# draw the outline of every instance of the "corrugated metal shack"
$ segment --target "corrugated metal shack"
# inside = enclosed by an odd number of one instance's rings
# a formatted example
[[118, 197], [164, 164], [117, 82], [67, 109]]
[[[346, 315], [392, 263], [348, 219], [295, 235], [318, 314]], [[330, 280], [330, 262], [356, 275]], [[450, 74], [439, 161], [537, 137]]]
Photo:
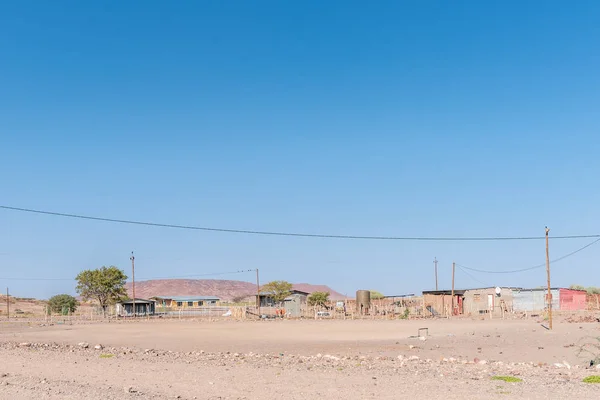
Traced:
[[[265, 292], [261, 292], [259, 296], [260, 307], [273, 307], [278, 306], [272, 296], [272, 293]], [[301, 303], [306, 303], [307, 298], [309, 293], [303, 291], [292, 289], [289, 296], [285, 300], [285, 302], [291, 301], [295, 299], [299, 299]]]
[[[547, 293], [547, 289], [541, 288], [537, 288], [535, 289], [513, 289], [513, 310], [519, 312], [541, 312], [545, 310], [547, 302], [546, 299]], [[551, 288], [552, 302], [552, 306], [553, 310], [560, 310], [560, 288]]]
[[587, 292], [583, 290], [563, 289], [562, 287], [559, 292], [559, 296], [560, 310], [571, 311], [578, 311], [587, 309]]
[[[155, 311], [155, 302], [151, 300], [141, 299], [135, 298], [135, 315], [140, 316], [150, 315], [154, 315]], [[122, 316], [133, 316], [134, 312], [133, 308], [134, 302], [131, 298], [130, 300], [123, 301], [116, 304], [116, 314]]]
[[301, 317], [304, 309], [306, 305], [307, 301], [308, 294], [305, 292], [296, 291], [286, 298], [284, 304], [285, 311], [287, 316], [292, 317]]

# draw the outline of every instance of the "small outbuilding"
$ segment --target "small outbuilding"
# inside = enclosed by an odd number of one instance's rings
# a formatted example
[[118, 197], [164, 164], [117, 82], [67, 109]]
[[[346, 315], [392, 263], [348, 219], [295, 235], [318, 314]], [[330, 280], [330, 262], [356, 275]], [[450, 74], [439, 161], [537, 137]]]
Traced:
[[578, 290], [562, 288], [559, 291], [559, 303], [561, 311], [578, 311], [587, 309], [587, 292], [583, 290]]
[[[548, 290], [544, 288], [538, 288], [534, 289], [513, 289], [513, 305], [514, 311], [523, 312], [541, 312], [547, 310], [547, 304]], [[552, 297], [552, 310], [569, 311], [587, 310], [587, 292], [580, 290], [576, 290], [564, 288], [551, 288], [550, 292]]]
[[446, 317], [452, 315], [459, 315], [463, 313], [463, 302], [465, 290], [433, 290], [429, 291], [422, 291], [424, 307], [429, 316], [438, 317]]
[[[285, 302], [296, 300], [298, 300], [293, 302], [295, 303], [302, 304], [306, 302], [309, 293], [303, 291], [292, 289], [289, 295], [285, 300]], [[261, 307], [273, 307], [277, 305], [273, 297], [272, 293], [265, 292], [261, 292], [258, 296]]]
[[[289, 317], [301, 317], [306, 306], [309, 293], [300, 290], [292, 289], [282, 304], [285, 311], [285, 315]], [[260, 302], [260, 306], [264, 308], [267, 307], [277, 307], [278, 305], [273, 298], [271, 293], [265, 292], [259, 294], [258, 298]]]
[[155, 303], [153, 300], [139, 299], [135, 299], [135, 303], [133, 299], [128, 299], [130, 300], [123, 301], [116, 304], [116, 314], [125, 317], [134, 315], [134, 303], [135, 305], [135, 315], [140, 316], [155, 315]]

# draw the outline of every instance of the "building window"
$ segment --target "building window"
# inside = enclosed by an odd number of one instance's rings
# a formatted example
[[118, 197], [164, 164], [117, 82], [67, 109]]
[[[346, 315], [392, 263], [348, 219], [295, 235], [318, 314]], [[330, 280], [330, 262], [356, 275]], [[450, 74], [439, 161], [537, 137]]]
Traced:
[[473, 296], [473, 300], [477, 302], [481, 300], [481, 298], [480, 294], [474, 294]]
[[184, 302], [178, 301], [177, 304], [178, 307], [182, 307], [183, 303]]
[[198, 306], [199, 307], [203, 306], [203, 301], [199, 301], [197, 302]]
[[193, 301], [188, 301], [187, 304], [188, 307], [193, 307]]
[[210, 304], [216, 304], [216, 302], [217, 301], [214, 300], [210, 301]]

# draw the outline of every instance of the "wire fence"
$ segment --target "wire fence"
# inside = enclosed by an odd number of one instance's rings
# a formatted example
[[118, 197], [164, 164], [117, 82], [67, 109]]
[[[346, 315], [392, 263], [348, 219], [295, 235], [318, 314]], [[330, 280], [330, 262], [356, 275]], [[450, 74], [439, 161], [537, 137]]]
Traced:
[[[206, 320], [214, 321], [223, 320], [304, 319], [335, 320], [360, 319], [378, 319], [382, 320], [435, 318], [440, 316], [433, 315], [426, 307], [422, 297], [414, 297], [407, 299], [373, 299], [369, 308], [361, 311], [357, 310], [355, 301], [330, 302], [321, 306], [310, 306], [305, 303], [294, 309], [284, 307], [268, 306], [242, 305], [221, 305], [192, 308], [174, 308], [158, 306], [154, 310], [133, 315], [116, 312], [115, 307], [109, 307], [105, 312], [101, 307], [89, 306], [82, 306], [74, 312], [50, 313], [44, 308], [42, 312], [21, 312], [17, 309], [11, 311], [10, 317], [4, 312], [0, 314], [0, 331], [17, 327], [67, 325], [108, 322], [132, 322], [138, 320]], [[586, 309], [582, 310], [565, 310], [554, 309], [553, 314], [571, 321], [595, 320], [600, 314], [600, 295], [588, 295]], [[546, 309], [539, 312], [522, 313], [506, 312], [506, 318], [512, 318], [544, 317]], [[473, 316], [465, 314], [461, 317]]]

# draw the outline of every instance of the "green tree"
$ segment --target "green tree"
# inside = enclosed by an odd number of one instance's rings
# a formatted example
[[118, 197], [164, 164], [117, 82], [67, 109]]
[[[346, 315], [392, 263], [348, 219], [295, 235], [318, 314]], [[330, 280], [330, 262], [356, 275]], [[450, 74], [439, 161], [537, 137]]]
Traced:
[[264, 285], [261, 289], [261, 294], [267, 295], [268, 297], [272, 298], [275, 303], [279, 305], [284, 302], [284, 301], [291, 293], [292, 288], [292, 284], [286, 281], [273, 281]]
[[586, 290], [584, 286], [576, 284], [571, 284], [569, 288], [573, 290]]
[[307, 299], [307, 302], [309, 306], [324, 306], [329, 300], [330, 293], [328, 292], [318, 292], [318, 291], [310, 294]]
[[102, 268], [91, 270], [85, 270], [78, 274], [76, 278], [78, 284], [76, 288], [77, 292], [81, 295], [84, 300], [94, 299], [98, 301], [105, 315], [108, 306], [115, 303], [121, 299], [127, 297], [125, 286], [127, 277], [123, 271], [114, 266], [107, 267], [103, 266]]
[[58, 313], [65, 315], [69, 313], [73, 313], [76, 309], [78, 305], [78, 301], [72, 296], [67, 294], [61, 294], [51, 297], [48, 301], [48, 306], [51, 312]]
[[370, 297], [372, 300], [376, 300], [383, 299], [384, 297], [384, 295], [380, 292], [374, 290], [370, 290]]

